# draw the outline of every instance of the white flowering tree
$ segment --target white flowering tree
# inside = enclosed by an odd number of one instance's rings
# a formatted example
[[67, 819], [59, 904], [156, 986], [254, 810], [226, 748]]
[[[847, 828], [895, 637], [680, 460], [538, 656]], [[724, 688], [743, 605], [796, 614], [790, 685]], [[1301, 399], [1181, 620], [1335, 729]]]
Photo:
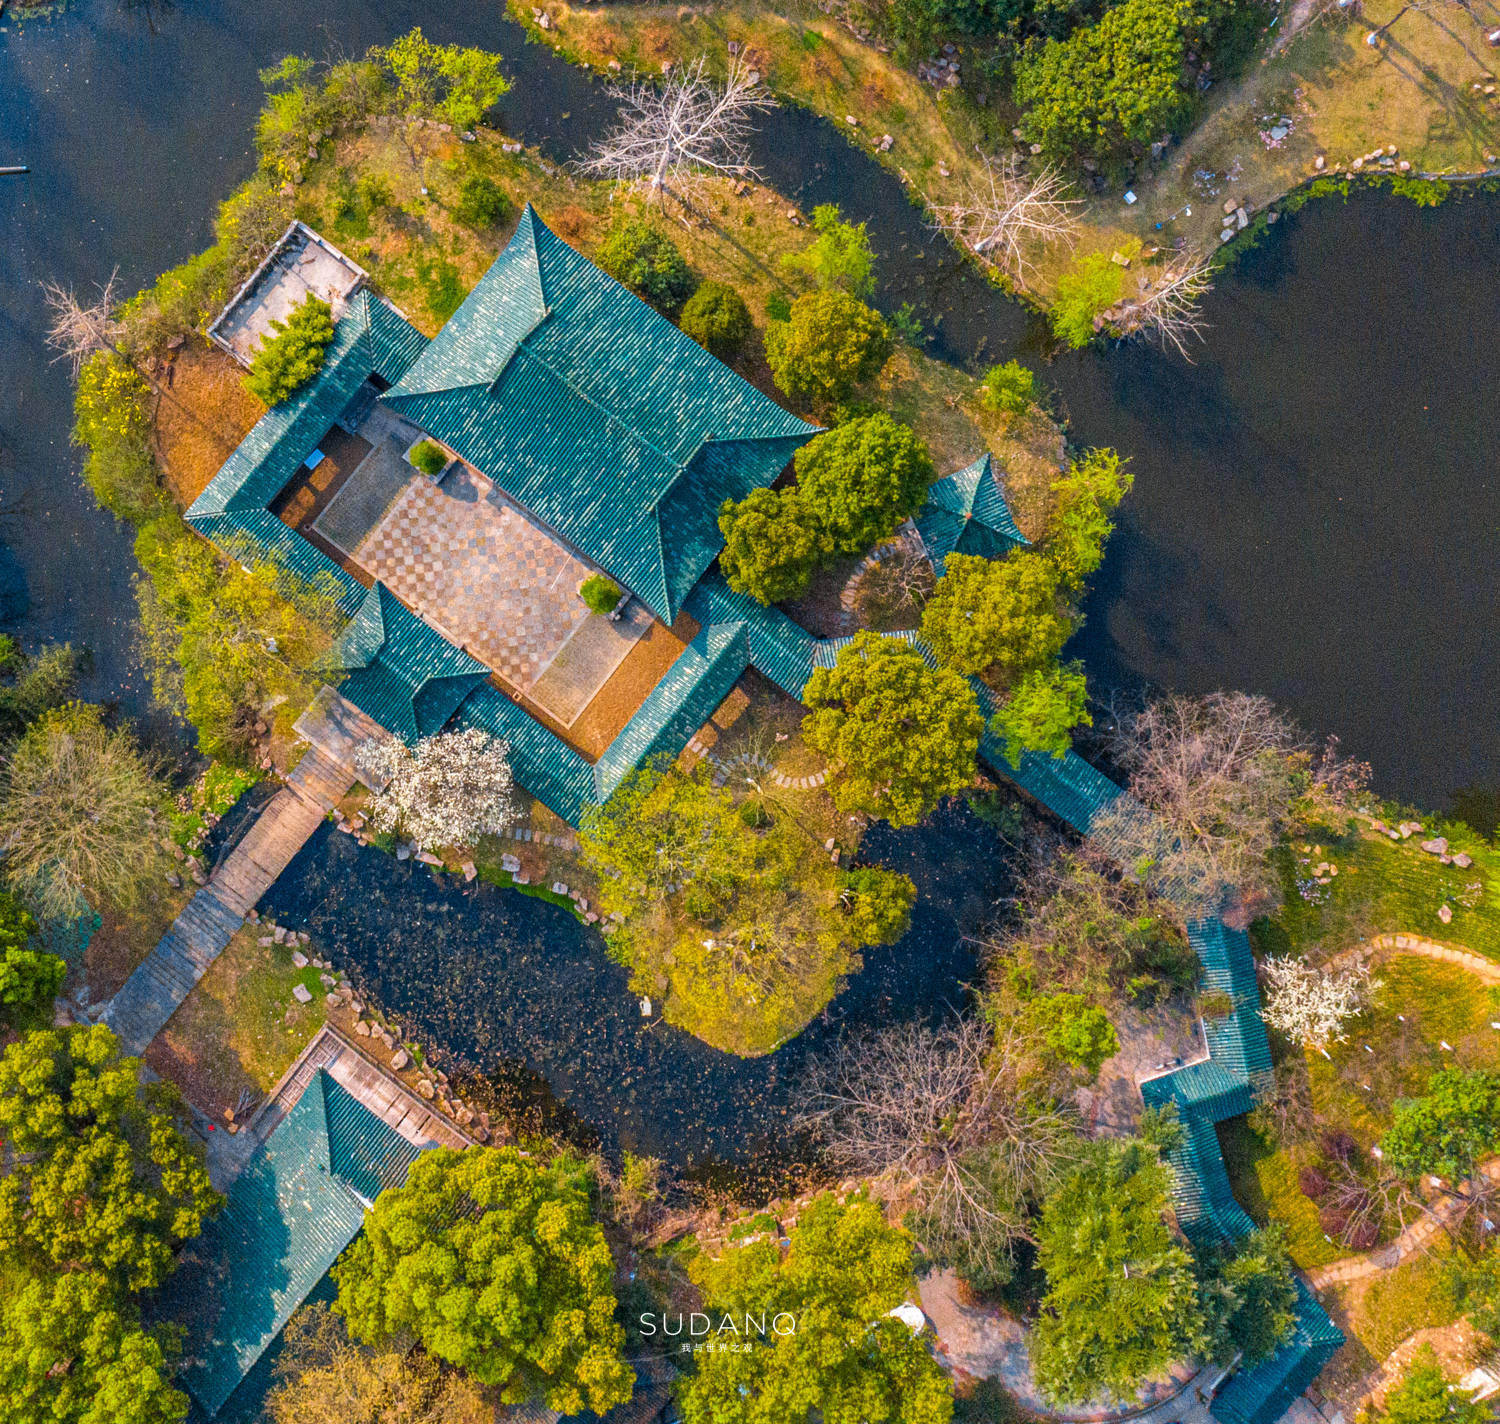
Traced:
[[356, 769], [367, 784], [385, 783], [385, 789], [375, 793], [366, 809], [367, 820], [377, 830], [405, 835], [423, 849], [473, 845], [481, 836], [501, 831], [515, 820], [514, 784], [509, 759], [509, 745], [476, 727], [425, 738], [412, 750], [395, 739], [367, 742], [356, 755]]
[[1341, 971], [1320, 970], [1290, 957], [1269, 956], [1262, 963], [1261, 970], [1267, 986], [1261, 1011], [1264, 1022], [1290, 1039], [1326, 1052], [1327, 1043], [1345, 1041], [1344, 1024], [1369, 1006], [1373, 992], [1380, 987], [1363, 966]]

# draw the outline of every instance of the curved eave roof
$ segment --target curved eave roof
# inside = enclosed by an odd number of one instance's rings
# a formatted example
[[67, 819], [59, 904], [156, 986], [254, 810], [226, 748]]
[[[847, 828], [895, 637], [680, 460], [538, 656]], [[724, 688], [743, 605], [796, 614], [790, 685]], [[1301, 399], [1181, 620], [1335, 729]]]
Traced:
[[915, 521], [937, 575], [942, 576], [947, 555], [956, 552], [990, 558], [1002, 556], [1012, 548], [1029, 543], [1014, 521], [994, 470], [991, 456], [988, 451], [974, 463], [929, 486], [927, 501]]

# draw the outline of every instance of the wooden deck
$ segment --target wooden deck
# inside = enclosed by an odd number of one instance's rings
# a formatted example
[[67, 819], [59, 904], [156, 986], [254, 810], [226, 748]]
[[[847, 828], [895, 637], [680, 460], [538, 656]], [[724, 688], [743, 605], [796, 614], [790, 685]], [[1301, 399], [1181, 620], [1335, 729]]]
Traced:
[[156, 946], [107, 1005], [101, 1018], [117, 1035], [126, 1054], [142, 1053], [241, 927], [245, 917], [291, 861], [355, 779], [351, 760], [342, 759], [353, 744], [332, 739], [328, 747], [315, 742], [278, 792]]

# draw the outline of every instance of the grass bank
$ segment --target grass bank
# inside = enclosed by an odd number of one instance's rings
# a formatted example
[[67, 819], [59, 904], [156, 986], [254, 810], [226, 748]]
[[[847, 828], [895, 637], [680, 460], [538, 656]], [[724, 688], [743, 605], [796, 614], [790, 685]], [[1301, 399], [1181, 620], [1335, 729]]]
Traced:
[[[1162, 243], [1181, 238], [1204, 252], [1217, 249], [1226, 200], [1255, 213], [1322, 172], [1334, 173], [1379, 149], [1393, 148], [1388, 172], [1473, 174], [1495, 166], [1486, 156], [1500, 152], [1500, 116], [1492, 58], [1479, 20], [1457, 10], [1402, 10], [1400, 0], [1370, 0], [1356, 17], [1314, 13], [1310, 0], [1294, 0], [1240, 77], [1211, 87], [1192, 126], [1156, 160], [1142, 163], [1128, 185], [1138, 201], [1126, 204], [1124, 183], [1085, 189], [1079, 245], [1040, 250], [1023, 292], [1046, 303], [1075, 257], [1094, 251], [1112, 252], [1131, 240]], [[1017, 112], [985, 77], [978, 53], [959, 45], [963, 85], [936, 89], [874, 42], [862, 39], [806, 0], [770, 5], [758, 0], [684, 6], [670, 12], [648, 5], [573, 6], [562, 0], [510, 0], [511, 10], [537, 40], [606, 75], [649, 74], [700, 55], [722, 68], [731, 42], [778, 96], [821, 113], [901, 178], [917, 201], [931, 207], [956, 200], [979, 169], [976, 143], [992, 154], [1011, 150]], [[1395, 19], [1377, 48], [1364, 43], [1367, 33]], [[1488, 26], [1500, 25], [1500, 14], [1490, 5]], [[548, 17], [545, 30], [535, 21], [534, 7]]]

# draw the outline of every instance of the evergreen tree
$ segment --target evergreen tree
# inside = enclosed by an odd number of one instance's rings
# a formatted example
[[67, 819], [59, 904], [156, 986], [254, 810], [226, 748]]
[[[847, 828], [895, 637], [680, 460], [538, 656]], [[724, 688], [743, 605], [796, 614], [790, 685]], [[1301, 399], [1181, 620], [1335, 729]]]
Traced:
[[821, 525], [836, 553], [862, 554], [893, 533], [903, 520], [922, 506], [935, 471], [927, 447], [910, 429], [883, 413], [855, 418], [815, 438], [796, 453], [797, 490], [813, 518]]
[[1058, 570], [1042, 553], [1018, 548], [999, 561], [956, 553], [947, 556], [944, 575], [922, 613], [922, 635], [943, 665], [969, 675], [992, 672], [998, 681], [1013, 688], [1032, 673], [1049, 669], [1074, 629], [1061, 595]]

